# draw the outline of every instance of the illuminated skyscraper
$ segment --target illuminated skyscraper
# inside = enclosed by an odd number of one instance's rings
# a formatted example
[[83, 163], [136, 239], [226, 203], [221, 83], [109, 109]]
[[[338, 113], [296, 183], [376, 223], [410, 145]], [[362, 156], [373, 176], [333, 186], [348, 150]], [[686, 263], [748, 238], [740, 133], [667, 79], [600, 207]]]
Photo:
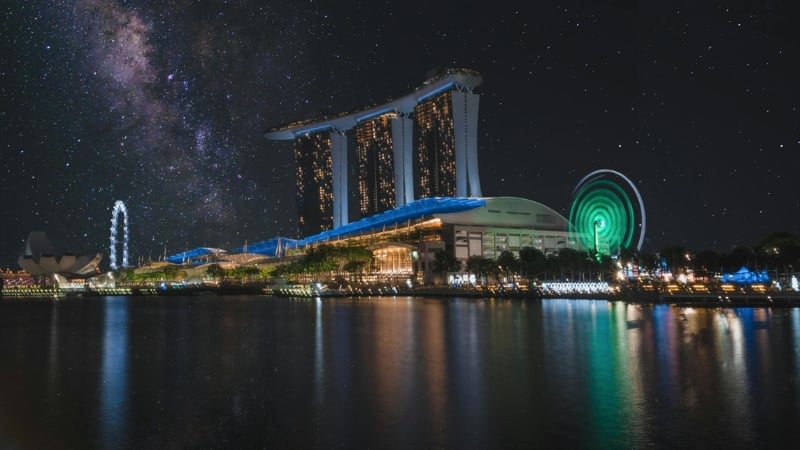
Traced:
[[392, 115], [386, 114], [359, 124], [355, 127], [356, 145], [356, 154], [358, 165], [358, 180], [359, 206], [362, 217], [370, 216], [394, 208], [396, 203], [395, 193], [394, 162], [392, 131]]
[[[414, 92], [382, 105], [351, 113], [296, 122], [273, 130], [265, 135], [270, 139], [295, 141], [295, 160], [298, 166], [297, 171], [299, 222], [303, 235], [348, 224], [347, 133], [355, 128], [358, 177], [359, 208], [363, 217], [410, 203], [416, 198], [437, 196], [448, 197], [481, 197], [477, 157], [477, 126], [479, 95], [471, 91], [483, 81], [478, 73], [466, 69], [448, 69], [430, 78]], [[416, 127], [417, 137], [411, 133]], [[416, 185], [412, 179], [417, 174]], [[319, 208], [311, 206], [315, 201]]]
[[439, 95], [417, 105], [414, 112], [417, 125], [417, 134], [415, 151], [417, 158], [417, 173], [416, 194], [417, 198], [436, 197], [452, 197], [456, 195], [456, 175], [453, 120], [451, 109], [451, 93], [447, 91]]
[[294, 142], [294, 152], [296, 169], [298, 225], [302, 236], [313, 234], [333, 227], [333, 193], [332, 186], [333, 182], [332, 171], [331, 140], [327, 133], [317, 133], [298, 136]]
[[477, 126], [479, 95], [473, 93], [469, 88], [455, 84], [452, 89], [431, 98], [425, 98], [415, 107], [415, 116], [417, 127], [416, 153], [418, 164], [418, 173], [416, 189], [417, 198], [432, 197], [481, 197], [477, 158]]

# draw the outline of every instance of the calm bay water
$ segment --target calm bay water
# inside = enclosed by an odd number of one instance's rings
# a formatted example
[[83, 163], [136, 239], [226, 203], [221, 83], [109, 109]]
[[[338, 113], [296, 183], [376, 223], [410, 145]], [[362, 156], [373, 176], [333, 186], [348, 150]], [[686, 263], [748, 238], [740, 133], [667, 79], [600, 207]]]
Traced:
[[498, 300], [405, 298], [298, 300], [263, 297], [170, 297], [166, 298], [119, 297], [58, 301], [0, 301], [0, 448], [316, 448], [796, 448], [800, 434], [800, 309], [698, 309], [575, 300]]

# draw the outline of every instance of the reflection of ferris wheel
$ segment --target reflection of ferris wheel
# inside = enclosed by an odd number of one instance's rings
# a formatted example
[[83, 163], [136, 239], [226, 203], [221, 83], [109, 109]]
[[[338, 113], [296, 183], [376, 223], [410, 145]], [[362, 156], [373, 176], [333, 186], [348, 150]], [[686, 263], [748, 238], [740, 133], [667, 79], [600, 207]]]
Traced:
[[[573, 190], [569, 221], [570, 231], [584, 247], [607, 255], [623, 249], [641, 250], [645, 234], [646, 222], [645, 210], [642, 197], [632, 181], [620, 172], [607, 169], [600, 169], [586, 175]], [[635, 197], [636, 204], [631, 200]]]
[[119, 200], [115, 202], [112, 213], [110, 233], [110, 269], [115, 270], [118, 268], [117, 263], [116, 245], [118, 244], [117, 236], [118, 226], [118, 216], [120, 212], [123, 214], [123, 235], [122, 267], [128, 267], [128, 241], [129, 237], [128, 218], [128, 213], [124, 202]]

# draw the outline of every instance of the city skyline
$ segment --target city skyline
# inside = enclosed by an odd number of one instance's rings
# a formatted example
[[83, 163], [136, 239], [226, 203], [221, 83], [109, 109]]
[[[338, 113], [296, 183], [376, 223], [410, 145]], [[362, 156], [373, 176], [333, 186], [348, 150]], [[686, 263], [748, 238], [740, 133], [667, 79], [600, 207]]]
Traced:
[[262, 139], [269, 127], [324, 111], [349, 111], [409, 92], [432, 68], [470, 67], [482, 74], [478, 144], [482, 196], [512, 195], [532, 199], [567, 214], [573, 188], [586, 173], [605, 168], [621, 171], [636, 183], [648, 208], [649, 231], [642, 249], [653, 252], [672, 244], [729, 251], [734, 245], [751, 245], [773, 231], [800, 233], [795, 154], [800, 147], [800, 103], [795, 80], [800, 78], [800, 34], [791, 21], [800, 7], [786, 2], [766, 5], [645, 4], [633, 1], [567, 2], [482, 7], [445, 2], [441, 4], [240, 2], [236, 5], [180, 0], [164, 6], [141, 1], [83, 0], [72, 3], [12, 2], [3, 8], [0, 60], [0, 105], [3, 164], [0, 168], [4, 223], [0, 251], [0, 267], [12, 267], [30, 231], [43, 230], [66, 251], [107, 251], [108, 223], [115, 200], [124, 200], [130, 214], [131, 260], [203, 245], [227, 248], [293, 232], [298, 229], [292, 145]]

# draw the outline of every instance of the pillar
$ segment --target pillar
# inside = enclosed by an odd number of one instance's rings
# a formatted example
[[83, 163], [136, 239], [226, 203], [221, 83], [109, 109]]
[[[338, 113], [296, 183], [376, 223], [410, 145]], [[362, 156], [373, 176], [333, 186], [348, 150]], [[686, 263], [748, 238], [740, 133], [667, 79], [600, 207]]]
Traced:
[[412, 139], [413, 121], [408, 115], [400, 113], [396, 118], [391, 119], [392, 132], [394, 167], [395, 189], [396, 202], [395, 207], [399, 207], [409, 203], [413, 202], [413, 187], [412, 157], [413, 143]]
[[477, 134], [479, 95], [472, 92], [454, 89], [451, 93], [454, 128], [454, 135], [456, 174], [456, 197], [482, 197], [479, 176], [477, 154]]
[[347, 177], [348, 173], [347, 164], [347, 137], [343, 131], [333, 129], [329, 134], [331, 143], [333, 206], [333, 227], [334, 229], [349, 223], [348, 216], [348, 188]]

